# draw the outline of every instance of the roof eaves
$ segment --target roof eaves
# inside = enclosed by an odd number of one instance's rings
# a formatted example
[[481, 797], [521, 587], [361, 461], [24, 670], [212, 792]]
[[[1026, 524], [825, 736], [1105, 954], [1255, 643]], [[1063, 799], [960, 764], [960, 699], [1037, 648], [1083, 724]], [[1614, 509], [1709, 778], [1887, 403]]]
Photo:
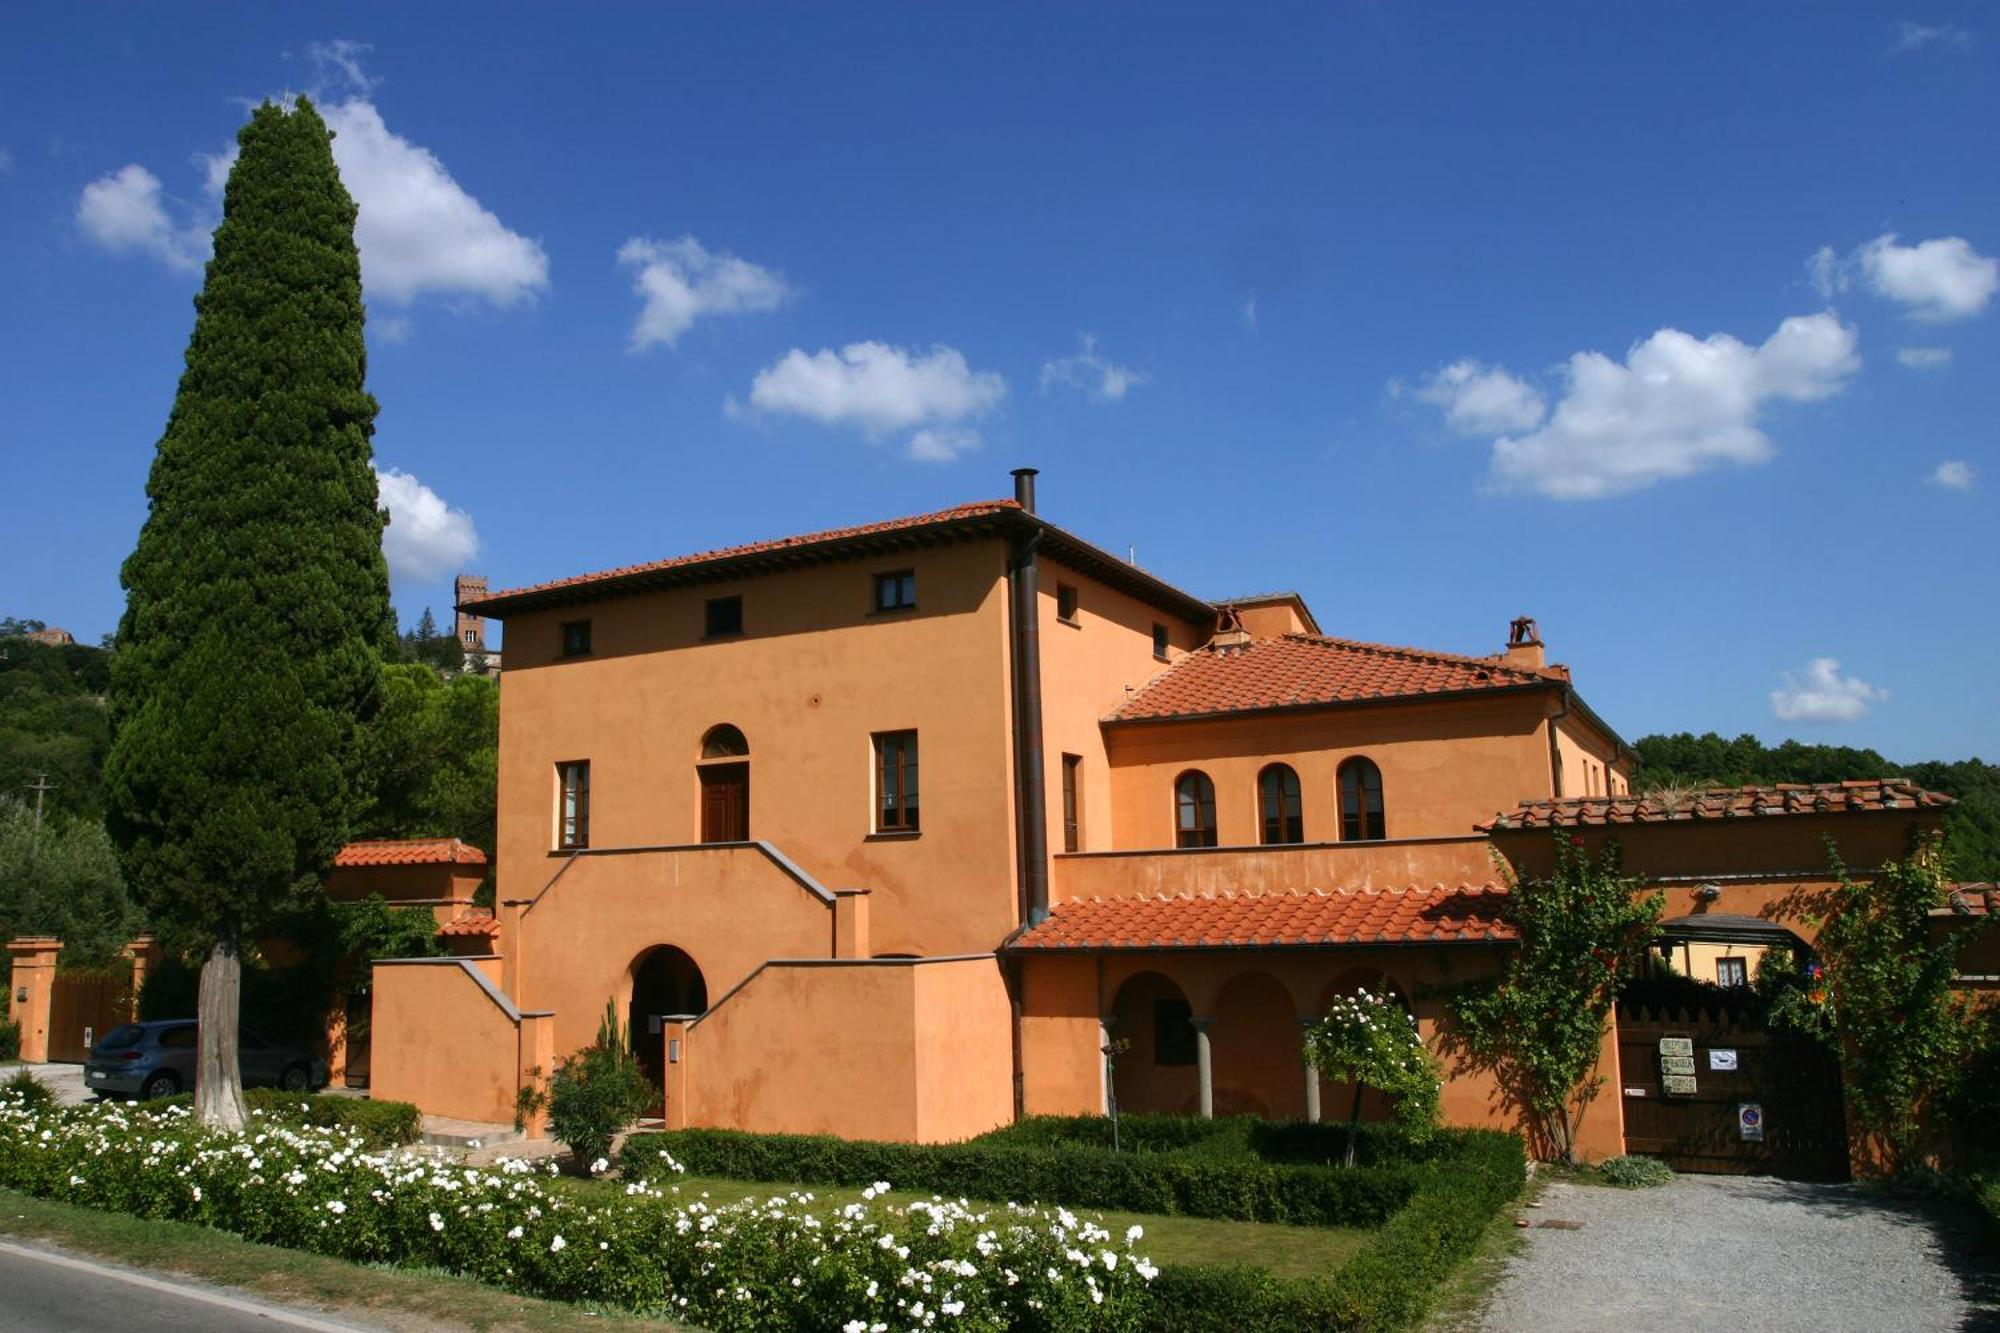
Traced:
[[1446, 701], [1518, 694], [1536, 690], [1562, 688], [1562, 682], [1555, 680], [1527, 680], [1516, 683], [1482, 685], [1458, 689], [1377, 695], [1352, 699], [1337, 699], [1198, 712], [1127, 717], [1114, 713], [1100, 719], [1100, 725], [1121, 727], [1192, 722], [1232, 718], [1298, 714], [1307, 712], [1387, 706], [1417, 702]]

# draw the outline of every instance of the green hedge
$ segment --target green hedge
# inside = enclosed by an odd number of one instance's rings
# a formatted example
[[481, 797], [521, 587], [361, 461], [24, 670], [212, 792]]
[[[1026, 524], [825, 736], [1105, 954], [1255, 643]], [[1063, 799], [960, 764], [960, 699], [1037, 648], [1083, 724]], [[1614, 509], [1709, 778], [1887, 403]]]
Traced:
[[[1311, 1165], [1339, 1164], [1344, 1155], [1349, 1130], [1345, 1124], [1266, 1120], [1245, 1116], [1203, 1119], [1181, 1115], [1143, 1113], [1120, 1116], [1118, 1142], [1122, 1151], [1172, 1153], [1211, 1158], [1250, 1157], [1266, 1162]], [[1111, 1121], [1105, 1116], [1034, 1116], [979, 1136], [974, 1143], [1030, 1147], [1070, 1144], [1108, 1148], [1112, 1145]], [[1426, 1160], [1435, 1155], [1438, 1145], [1413, 1144], [1397, 1127], [1387, 1123], [1365, 1123], [1357, 1128], [1357, 1161], [1363, 1165]]]
[[20, 1028], [18, 1022], [13, 1020], [0, 1020], [0, 1061], [11, 1061], [20, 1059]]
[[[294, 1093], [259, 1087], [244, 1090], [247, 1107], [288, 1123], [347, 1130], [359, 1134], [370, 1148], [384, 1148], [414, 1144], [421, 1132], [421, 1112], [413, 1104], [397, 1101], [382, 1101], [322, 1094]], [[192, 1104], [192, 1094], [184, 1093], [145, 1104], [149, 1107]]]
[[722, 1130], [686, 1130], [630, 1137], [620, 1160], [629, 1175], [657, 1177], [663, 1152], [693, 1174], [759, 1181], [789, 1181], [858, 1186], [885, 1179], [901, 1189], [937, 1192], [945, 1196], [1302, 1225], [1371, 1227], [1381, 1225], [1409, 1201], [1424, 1168], [1410, 1162], [1345, 1169], [1266, 1162], [1249, 1155], [1211, 1159], [1184, 1152], [1110, 1152], [1105, 1148], [1051, 1139], [1018, 1147], [1005, 1139], [946, 1145], [920, 1145]]

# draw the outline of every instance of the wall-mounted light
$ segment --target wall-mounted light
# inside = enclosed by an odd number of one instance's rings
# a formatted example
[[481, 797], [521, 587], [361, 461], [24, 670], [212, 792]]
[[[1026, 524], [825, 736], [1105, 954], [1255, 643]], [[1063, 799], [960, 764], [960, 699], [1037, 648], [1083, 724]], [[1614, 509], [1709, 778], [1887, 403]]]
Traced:
[[1695, 887], [1694, 896], [1698, 901], [1705, 903], [1712, 903], [1721, 897], [1722, 890], [1719, 885], [1712, 883], [1706, 883]]
[[27, 1002], [29, 998], [29, 991], [27, 987], [23, 986], [17, 989], [15, 996], [16, 1002], [21, 1003]]

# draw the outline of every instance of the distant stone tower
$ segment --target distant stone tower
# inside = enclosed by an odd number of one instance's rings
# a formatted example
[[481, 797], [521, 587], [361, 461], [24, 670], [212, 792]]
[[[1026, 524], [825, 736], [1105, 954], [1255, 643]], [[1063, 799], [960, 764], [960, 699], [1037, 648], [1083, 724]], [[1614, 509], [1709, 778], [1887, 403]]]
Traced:
[[483, 576], [459, 573], [454, 580], [455, 634], [461, 649], [468, 654], [487, 651], [485, 618], [469, 612], [466, 608], [468, 602], [484, 596], [487, 591], [487, 579]]

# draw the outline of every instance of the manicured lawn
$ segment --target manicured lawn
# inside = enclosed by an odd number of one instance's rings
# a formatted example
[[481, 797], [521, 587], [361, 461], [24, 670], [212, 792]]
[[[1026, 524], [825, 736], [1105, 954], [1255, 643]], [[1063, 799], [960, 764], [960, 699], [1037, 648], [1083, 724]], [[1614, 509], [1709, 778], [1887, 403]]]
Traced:
[[[1074, 1208], [1075, 1214], [1098, 1222], [1118, 1237], [1135, 1223], [1145, 1230], [1138, 1249], [1159, 1264], [1241, 1264], [1260, 1267], [1278, 1277], [1327, 1276], [1345, 1262], [1373, 1234], [1365, 1229], [1307, 1227]], [[862, 1197], [858, 1187], [758, 1182], [687, 1175], [672, 1179], [684, 1198], [706, 1197], [717, 1204], [800, 1192], [811, 1194], [831, 1210]], [[902, 1205], [933, 1196], [921, 1191], [894, 1191], [882, 1198]], [[579, 1188], [602, 1188], [606, 1186], [575, 1182]]]
[[152, 1220], [82, 1208], [0, 1189], [0, 1237], [44, 1239], [72, 1250], [159, 1272], [179, 1274], [249, 1292], [267, 1300], [328, 1310], [348, 1318], [399, 1329], [551, 1330], [558, 1333], [611, 1330], [615, 1333], [676, 1333], [682, 1326], [508, 1293], [467, 1278], [347, 1262], [306, 1252], [250, 1243], [219, 1230], [180, 1222]]

